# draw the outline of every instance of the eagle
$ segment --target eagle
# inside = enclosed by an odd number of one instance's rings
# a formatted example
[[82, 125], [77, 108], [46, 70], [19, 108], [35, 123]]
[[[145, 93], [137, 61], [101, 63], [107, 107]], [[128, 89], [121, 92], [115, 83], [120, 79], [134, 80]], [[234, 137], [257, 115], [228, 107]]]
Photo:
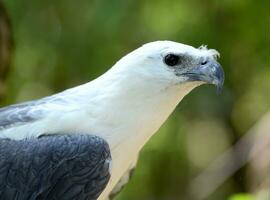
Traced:
[[205, 83], [214, 84], [220, 91], [224, 82], [224, 72], [217, 60], [219, 56], [218, 51], [202, 46], [198, 48], [171, 41], [156, 41], [145, 44], [123, 57], [117, 62], [104, 74], [92, 81], [50, 96], [1, 108], [0, 115], [0, 199], [35, 200], [33, 199], [46, 200], [76, 199], [83, 200], [110, 200], [128, 181], [132, 170], [136, 165], [140, 150], [171, 114], [177, 105], [191, 90]]

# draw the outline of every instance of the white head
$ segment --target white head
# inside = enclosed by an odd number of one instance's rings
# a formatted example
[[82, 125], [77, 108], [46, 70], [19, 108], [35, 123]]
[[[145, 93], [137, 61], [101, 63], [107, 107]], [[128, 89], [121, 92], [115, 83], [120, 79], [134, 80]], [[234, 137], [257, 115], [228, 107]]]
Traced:
[[224, 73], [219, 63], [217, 62], [218, 52], [214, 50], [209, 50], [205, 47], [196, 48], [186, 45], [169, 41], [156, 41], [144, 45], [125, 56], [121, 59], [106, 73], [97, 81], [97, 85], [92, 86], [96, 88], [95, 99], [97, 99], [97, 93], [101, 94], [97, 101], [100, 106], [90, 110], [97, 109], [98, 114], [95, 115], [101, 116], [104, 112], [104, 116], [97, 119], [99, 125], [95, 127], [105, 127], [105, 129], [94, 131], [102, 133], [114, 131], [118, 134], [129, 134], [138, 136], [139, 134], [146, 136], [137, 144], [142, 144], [158, 129], [171, 113], [186, 94], [187, 94], [194, 88], [204, 83], [215, 84], [218, 88], [222, 87], [224, 80]]
[[170, 41], [157, 41], [155, 42], [148, 43], [130, 53], [124, 57], [114, 66], [112, 70], [123, 72], [128, 80], [137, 80], [139, 81], [146, 80], [145, 87], [147, 87], [147, 85], [160, 84], [167, 87], [183, 84], [190, 82], [198, 82], [198, 86], [203, 83], [208, 83], [216, 85], [218, 89], [222, 88], [224, 80], [224, 73], [222, 68], [217, 61], [219, 54], [216, 50], [208, 49], [204, 46], [198, 48]]

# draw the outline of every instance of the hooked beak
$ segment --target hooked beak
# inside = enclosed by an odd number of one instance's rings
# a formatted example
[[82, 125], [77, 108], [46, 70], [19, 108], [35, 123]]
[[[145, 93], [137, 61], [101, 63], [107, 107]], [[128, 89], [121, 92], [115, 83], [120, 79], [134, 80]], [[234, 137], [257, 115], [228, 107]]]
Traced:
[[201, 81], [206, 83], [213, 84], [217, 87], [218, 92], [220, 92], [222, 90], [224, 82], [224, 72], [220, 64], [215, 60], [209, 60], [206, 64], [190, 69], [186, 72], [181, 75], [183, 75], [188, 78], [188, 81]]

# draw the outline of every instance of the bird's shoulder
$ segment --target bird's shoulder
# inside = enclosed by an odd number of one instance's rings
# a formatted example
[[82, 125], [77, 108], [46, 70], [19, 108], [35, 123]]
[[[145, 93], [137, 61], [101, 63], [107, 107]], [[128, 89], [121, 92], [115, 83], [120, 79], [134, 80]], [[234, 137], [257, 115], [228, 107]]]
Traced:
[[1, 108], [0, 109], [0, 131], [4, 129], [7, 129], [14, 126], [15, 125], [21, 125], [39, 120], [45, 117], [51, 112], [55, 112], [63, 110], [64, 108], [68, 108], [70, 109], [71, 108], [66, 106], [69, 102], [61, 95], [55, 95], [47, 97], [41, 99], [15, 104]]

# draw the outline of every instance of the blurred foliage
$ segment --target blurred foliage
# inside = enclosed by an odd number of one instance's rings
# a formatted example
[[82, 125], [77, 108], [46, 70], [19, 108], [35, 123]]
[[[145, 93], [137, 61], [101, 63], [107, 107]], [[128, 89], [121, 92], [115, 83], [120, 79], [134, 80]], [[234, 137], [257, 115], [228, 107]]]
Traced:
[[3, 100], [7, 91], [6, 86], [6, 78], [7, 78], [10, 66], [11, 57], [12, 53], [12, 47], [13, 41], [11, 27], [8, 14], [2, 1], [0, 1], [0, 101]]
[[[116, 199], [121, 200], [174, 200], [178, 199], [193, 200], [189, 195], [189, 183], [226, 149], [236, 142], [258, 119], [264, 113], [270, 109], [270, 55], [270, 40], [269, 33], [270, 17], [269, 13], [270, 1], [262, 0], [258, 2], [251, 0], [173, 0], [169, 1], [161, 0], [79, 0], [75, 1], [69, 0], [28, 0], [24, 1], [14, 0], [4, 0], [11, 19], [16, 48], [13, 61], [13, 67], [8, 80], [9, 91], [3, 105], [26, 100], [42, 97], [91, 80], [105, 72], [121, 57], [146, 42], [157, 40], [172, 40], [196, 46], [205, 44], [220, 51], [221, 55], [220, 61], [225, 69], [226, 78], [224, 92], [218, 96], [212, 86], [203, 86], [197, 89], [185, 98], [170, 118], [160, 130], [144, 148], [134, 177], [124, 190]], [[213, 194], [209, 196], [208, 200], [220, 200], [227, 199], [234, 193], [248, 191], [249, 187], [246, 171], [242, 169], [225, 183]], [[235, 196], [232, 200], [246, 200], [252, 197]]]
[[235, 195], [234, 195], [230, 198], [228, 199], [231, 200], [255, 200], [255, 197], [252, 196], [248, 194], [237, 194]]

